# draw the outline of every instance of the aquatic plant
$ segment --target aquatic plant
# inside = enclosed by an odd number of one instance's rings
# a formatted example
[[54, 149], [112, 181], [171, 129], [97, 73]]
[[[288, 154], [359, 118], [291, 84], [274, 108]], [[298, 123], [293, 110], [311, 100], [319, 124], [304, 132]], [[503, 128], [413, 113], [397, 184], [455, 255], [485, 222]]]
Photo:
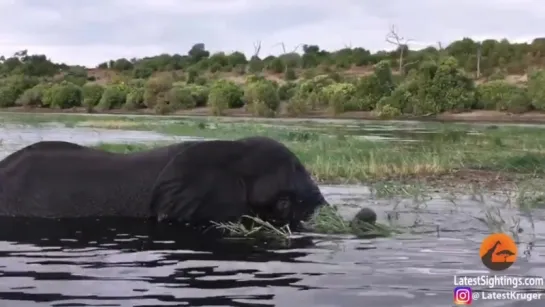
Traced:
[[[381, 237], [388, 236], [394, 233], [394, 229], [378, 223], [374, 225], [354, 219], [353, 221], [345, 221], [340, 214], [336, 206], [322, 206], [308, 222], [304, 223], [305, 232], [309, 232], [324, 234], [339, 234], [354, 235], [357, 237]], [[255, 217], [244, 215], [239, 222], [219, 223], [213, 221], [213, 227], [218, 230], [231, 237], [254, 238], [264, 238], [280, 240], [290, 240], [292, 233], [288, 225], [280, 227], [276, 227], [267, 222]]]
[[245, 215], [237, 222], [225, 222], [227, 223], [211, 222], [211, 223], [214, 228], [223, 232], [223, 233], [233, 237], [274, 238], [274, 239], [289, 240], [292, 234], [288, 224], [281, 227], [276, 227], [268, 222], [256, 217]]

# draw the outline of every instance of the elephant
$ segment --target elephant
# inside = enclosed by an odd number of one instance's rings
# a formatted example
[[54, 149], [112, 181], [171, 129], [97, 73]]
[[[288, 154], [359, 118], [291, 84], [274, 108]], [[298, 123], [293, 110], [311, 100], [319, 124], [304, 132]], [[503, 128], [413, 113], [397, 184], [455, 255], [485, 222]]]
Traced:
[[0, 163], [0, 168], [13, 162], [13, 161], [29, 151], [40, 150], [40, 151], [49, 150], [59, 150], [82, 149], [86, 149], [87, 147], [82, 146], [78, 144], [62, 141], [42, 141], [30, 145], [23, 148], [9, 155], [3, 159]]
[[255, 136], [232, 140], [209, 140], [189, 141], [133, 153], [114, 153], [62, 141], [42, 141], [18, 150], [0, 162], [0, 216], [54, 218], [115, 217], [147, 218], [161, 221], [200, 225], [215, 222], [226, 222], [239, 220], [243, 215], [257, 216], [274, 225], [289, 225], [293, 230], [301, 226], [301, 222], [309, 219], [320, 206], [329, 205], [309, 173], [298, 158], [282, 143], [268, 137]]

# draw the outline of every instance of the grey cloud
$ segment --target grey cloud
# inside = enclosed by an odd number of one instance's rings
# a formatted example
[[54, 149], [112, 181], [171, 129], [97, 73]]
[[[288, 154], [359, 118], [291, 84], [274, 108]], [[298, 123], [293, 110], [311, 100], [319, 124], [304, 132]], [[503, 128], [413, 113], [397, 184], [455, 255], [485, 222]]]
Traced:
[[91, 65], [115, 57], [148, 56], [147, 52], [185, 53], [195, 42], [203, 42], [212, 51], [224, 50], [228, 51], [241, 50], [249, 54], [253, 51], [252, 41], [263, 40], [263, 53], [278, 53], [281, 49], [271, 47], [282, 40], [290, 49], [300, 43], [318, 44], [326, 48], [342, 48], [346, 43], [374, 50], [392, 47], [383, 40], [389, 25], [396, 24], [402, 36], [415, 39], [415, 47], [440, 41], [445, 44], [465, 36], [481, 38], [485, 37], [517, 39], [527, 39], [537, 35], [545, 23], [545, 2], [537, 0], [460, 0], [455, 2], [430, 0], [407, 1], [403, 0], [339, 0], [335, 1], [317, 0], [128, 0], [0, 0], [0, 54], [10, 54], [19, 49], [28, 48], [30, 52], [43, 52], [51, 56], [54, 60]]

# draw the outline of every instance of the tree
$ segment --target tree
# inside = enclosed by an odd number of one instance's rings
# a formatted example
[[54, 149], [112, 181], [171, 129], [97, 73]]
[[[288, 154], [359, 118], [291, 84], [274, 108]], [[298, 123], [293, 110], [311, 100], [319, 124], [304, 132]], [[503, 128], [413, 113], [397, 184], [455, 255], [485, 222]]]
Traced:
[[391, 44], [398, 46], [396, 50], [399, 54], [399, 70], [400, 74], [404, 74], [404, 66], [403, 59], [404, 61], [404, 56], [409, 50], [408, 46], [408, 42], [412, 41], [412, 39], [404, 39], [406, 38], [400, 36], [397, 31], [395, 26], [393, 25], [392, 25], [389, 32], [386, 36], [386, 41]]
[[210, 52], [205, 49], [205, 44], [203, 43], [197, 43], [192, 46], [188, 53], [188, 54], [191, 58], [194, 64], [200, 61], [205, 58], [207, 58], [210, 56]]

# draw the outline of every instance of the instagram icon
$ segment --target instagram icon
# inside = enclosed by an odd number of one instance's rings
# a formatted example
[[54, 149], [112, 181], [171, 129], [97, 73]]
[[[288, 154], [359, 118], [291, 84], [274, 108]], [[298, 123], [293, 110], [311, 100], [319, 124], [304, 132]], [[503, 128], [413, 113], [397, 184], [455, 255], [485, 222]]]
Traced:
[[471, 305], [472, 301], [472, 291], [470, 287], [456, 287], [454, 290], [454, 301], [455, 305]]

